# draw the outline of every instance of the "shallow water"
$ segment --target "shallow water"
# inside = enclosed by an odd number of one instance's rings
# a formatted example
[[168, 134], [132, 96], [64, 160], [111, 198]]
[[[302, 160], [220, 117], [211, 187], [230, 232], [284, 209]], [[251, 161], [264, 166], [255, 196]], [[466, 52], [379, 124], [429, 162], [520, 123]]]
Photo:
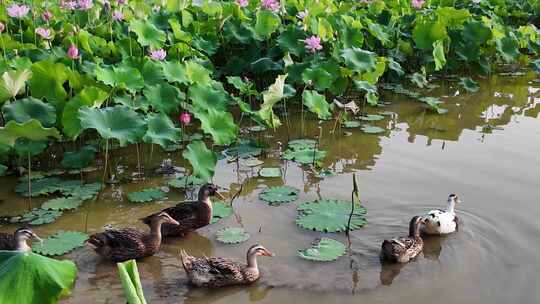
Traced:
[[[482, 90], [475, 94], [459, 93], [455, 82], [445, 82], [431, 93], [435, 96], [447, 95], [444, 106], [450, 110], [446, 115], [429, 114], [420, 104], [395, 95], [386, 95], [382, 98], [393, 103], [382, 109], [369, 109], [370, 113], [389, 111], [396, 113], [390, 118], [374, 124], [390, 128], [388, 132], [378, 135], [363, 134], [359, 129], [341, 129], [330, 135], [334, 122], [319, 123], [307, 117], [303, 124], [298, 113], [292, 115], [289, 136], [285, 125], [275, 133], [268, 131], [250, 136], [266, 141], [270, 146], [264, 166], [281, 164], [286, 172], [283, 178], [266, 179], [257, 177], [257, 170], [220, 160], [214, 181], [234, 193], [244, 183], [243, 193], [233, 202], [236, 215], [204, 228], [183, 239], [167, 239], [157, 255], [138, 262], [145, 294], [149, 303], [359, 303], [513, 303], [536, 303], [540, 297], [537, 274], [540, 269], [538, 237], [540, 233], [539, 213], [540, 165], [540, 83], [530, 74], [517, 77], [495, 76], [481, 83]], [[354, 171], [358, 178], [362, 201], [368, 211], [368, 224], [351, 235], [352, 245], [347, 255], [332, 263], [312, 263], [296, 257], [296, 249], [305, 247], [322, 234], [303, 230], [295, 225], [296, 207], [299, 203], [320, 198], [349, 200]], [[136, 205], [127, 202], [124, 194], [147, 187], [165, 185], [165, 178], [158, 177], [135, 183], [123, 183], [108, 187], [99, 200], [87, 203], [77, 211], [67, 212], [55, 223], [34, 228], [39, 235], [46, 236], [60, 229], [99, 232], [105, 225], [143, 227], [136, 219], [187, 197], [173, 188], [164, 202]], [[260, 258], [264, 277], [252, 286], [210, 290], [189, 288], [178, 257], [179, 249], [185, 249], [193, 255], [222, 256], [244, 258], [247, 247], [257, 241], [277, 254], [274, 258]], [[448, 193], [458, 193], [464, 202], [457, 208], [462, 224], [458, 233], [444, 238], [428, 238], [423, 254], [407, 265], [381, 266], [378, 255], [382, 239], [405, 234], [411, 216], [444, 206]], [[77, 262], [79, 274], [72, 296], [62, 303], [123, 303], [122, 288], [116, 274], [116, 266], [101, 259], [89, 249], [83, 248], [65, 256]], [[319, 134], [319, 125], [322, 129], [321, 148], [329, 152], [323, 164], [338, 174], [321, 179], [294, 163], [277, 159], [278, 140], [286, 145], [287, 138], [312, 138]], [[14, 194], [17, 177], [0, 178], [0, 215], [14, 215], [27, 209], [27, 200]], [[285, 184], [302, 189], [300, 199], [290, 204], [271, 207], [257, 198], [263, 187]], [[215, 241], [215, 232], [223, 226], [243, 226], [252, 236], [248, 242], [238, 245], [224, 245]], [[182, 166], [179, 152], [168, 153], [143, 147], [141, 157], [148, 168], [155, 166], [165, 158], [172, 158], [175, 165]], [[114, 150], [112, 161], [134, 170], [136, 162], [135, 150]], [[344, 234], [328, 234], [334, 238], [346, 242]], [[15, 226], [3, 226], [0, 231], [12, 231]], [[33, 199], [32, 204], [37, 206], [46, 199]], [[352, 132], [350, 136], [343, 135], [344, 131]], [[99, 177], [98, 172], [88, 177]]]

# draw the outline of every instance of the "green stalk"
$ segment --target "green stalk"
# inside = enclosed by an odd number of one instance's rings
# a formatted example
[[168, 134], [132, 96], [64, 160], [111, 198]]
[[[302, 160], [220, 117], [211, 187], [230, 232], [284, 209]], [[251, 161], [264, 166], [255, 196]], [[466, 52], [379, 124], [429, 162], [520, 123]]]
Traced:
[[108, 155], [109, 145], [109, 141], [110, 140], [106, 139], [105, 154], [105, 159], [104, 170], [102, 180], [103, 184], [105, 184], [105, 180], [108, 166]]
[[29, 198], [28, 211], [32, 210], [31, 209], [32, 197], [31, 176], [31, 160], [30, 151], [28, 151], [28, 188]]
[[20, 40], [21, 44], [24, 44], [23, 39], [22, 23], [21, 19], [19, 18], [18, 20], [19, 24]]

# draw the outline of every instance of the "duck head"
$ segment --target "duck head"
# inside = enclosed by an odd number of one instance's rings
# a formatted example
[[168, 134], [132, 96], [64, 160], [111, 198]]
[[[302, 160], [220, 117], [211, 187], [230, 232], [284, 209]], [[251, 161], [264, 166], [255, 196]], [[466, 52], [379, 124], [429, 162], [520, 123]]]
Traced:
[[201, 187], [199, 191], [198, 198], [200, 202], [206, 202], [209, 198], [210, 197], [217, 196], [224, 200], [226, 199], [218, 192], [218, 186], [214, 184], [210, 183], [207, 183], [202, 186]]
[[31, 251], [31, 247], [26, 243], [30, 239], [34, 239], [39, 241], [42, 242], [43, 240], [32, 231], [32, 229], [25, 227], [16, 230], [14, 234], [14, 237], [17, 244], [17, 250], [20, 251]]
[[420, 229], [421, 225], [426, 223], [427, 219], [425, 217], [419, 216], [415, 216], [410, 220], [409, 227], [409, 236], [411, 237], [415, 237], [420, 235]]

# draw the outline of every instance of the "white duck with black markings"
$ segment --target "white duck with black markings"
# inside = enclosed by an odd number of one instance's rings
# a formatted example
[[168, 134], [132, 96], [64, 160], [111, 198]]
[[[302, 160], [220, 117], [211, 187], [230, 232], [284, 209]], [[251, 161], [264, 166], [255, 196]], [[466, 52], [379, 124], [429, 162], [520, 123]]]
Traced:
[[455, 211], [456, 205], [461, 202], [458, 196], [454, 194], [450, 194], [448, 198], [446, 210], [437, 209], [429, 211], [427, 215], [424, 216], [425, 221], [422, 230], [423, 233], [433, 235], [442, 235], [449, 234], [455, 232], [458, 228], [459, 221]]

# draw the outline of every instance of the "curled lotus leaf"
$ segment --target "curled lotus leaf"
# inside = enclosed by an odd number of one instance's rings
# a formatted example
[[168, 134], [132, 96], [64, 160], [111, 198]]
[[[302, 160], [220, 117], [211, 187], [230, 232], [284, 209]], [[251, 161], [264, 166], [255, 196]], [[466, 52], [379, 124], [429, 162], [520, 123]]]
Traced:
[[321, 261], [323, 262], [336, 260], [346, 252], [346, 246], [342, 243], [336, 240], [329, 238], [324, 237], [314, 241], [311, 247], [306, 249], [301, 249], [297, 251], [297, 255], [302, 258], [307, 260], [316, 261]]
[[226, 227], [228, 228], [223, 228], [217, 231], [216, 233], [216, 237], [218, 241], [223, 243], [230, 244], [236, 244], [244, 242], [248, 240], [250, 236], [243, 228], [231, 227]]
[[231, 205], [221, 201], [214, 201], [212, 207], [213, 207], [212, 212], [212, 218], [210, 223], [212, 224], [216, 223], [225, 218], [229, 217], [233, 212], [232, 206]]
[[32, 251], [43, 255], [50, 256], [56, 256], [63, 255], [74, 250], [75, 249], [83, 246], [85, 241], [88, 239], [88, 235], [85, 233], [74, 231], [64, 231], [60, 230], [55, 234], [42, 241], [44, 242], [34, 243], [32, 246]]
[[[299, 213], [299, 216], [296, 221], [296, 224], [305, 229], [323, 232], [341, 232], [346, 230], [351, 212], [351, 203], [346, 201], [332, 200], [322, 200], [318, 201], [307, 202], [300, 205], [297, 209]], [[363, 206], [356, 204], [350, 222], [350, 229], [355, 230], [364, 226], [367, 222], [365, 218], [366, 210]]]
[[11, 71], [7, 71], [3, 73], [0, 81], [0, 104], [7, 100], [16, 96], [22, 91], [24, 90], [26, 82], [31, 76], [32, 74], [29, 69], [25, 68], [25, 69]]
[[332, 115], [330, 111], [330, 104], [326, 100], [325, 96], [320, 94], [313, 90], [305, 90], [302, 95], [303, 103], [312, 112], [316, 114], [319, 119], [328, 120]]
[[55, 127], [47, 128], [43, 127], [40, 121], [34, 119], [30, 119], [23, 123], [17, 123], [16, 121], [12, 120], [6, 123], [5, 127], [0, 127], [0, 144], [7, 145], [13, 147], [17, 139], [21, 138], [25, 138], [29, 140], [36, 141], [47, 140], [50, 136], [59, 140], [61, 139], [60, 133]]
[[147, 304], [144, 294], [138, 270], [136, 260], [129, 260], [121, 263], [117, 263], [118, 273], [124, 290], [124, 294], [129, 304]]
[[217, 157], [216, 153], [206, 147], [206, 145], [201, 141], [194, 141], [188, 145], [186, 149], [182, 154], [184, 158], [188, 160], [193, 168], [193, 174], [198, 177], [207, 182], [211, 180], [214, 174], [214, 170], [217, 162]]
[[279, 204], [292, 202], [298, 198], [300, 191], [296, 188], [288, 186], [277, 186], [275, 187], [270, 187], [263, 190], [260, 195], [260, 199], [269, 203], [278, 205]]
[[83, 199], [82, 199], [78, 197], [59, 197], [61, 198], [57, 198], [51, 199], [45, 202], [41, 205], [41, 209], [50, 210], [66, 210], [75, 209], [79, 207], [83, 203]]
[[128, 194], [128, 200], [131, 202], [141, 203], [145, 202], [149, 202], [157, 200], [161, 200], [165, 198], [166, 196], [165, 192], [158, 188], [147, 188], [149, 189], [144, 189], [140, 191], [134, 192]]

